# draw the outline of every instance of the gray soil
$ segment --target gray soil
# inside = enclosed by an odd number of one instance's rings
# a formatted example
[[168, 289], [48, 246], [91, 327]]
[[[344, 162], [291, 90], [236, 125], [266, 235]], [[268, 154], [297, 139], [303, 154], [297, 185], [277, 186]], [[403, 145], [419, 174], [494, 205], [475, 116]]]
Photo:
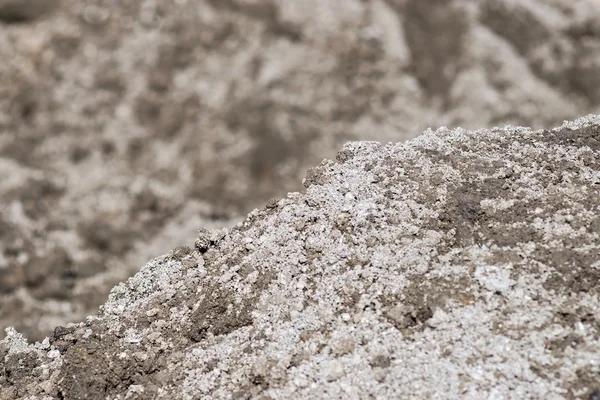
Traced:
[[[563, 121], [600, 110], [600, 2], [596, 0], [368, 0], [202, 0], [121, 1], [117, 0], [0, 0], [0, 328], [13, 326], [31, 341], [60, 337], [61, 327], [95, 314], [113, 286], [136, 273], [148, 260], [179, 246], [192, 245], [197, 230], [235, 226], [252, 208], [265, 206], [279, 216], [277, 199], [302, 189], [301, 182], [328, 183], [327, 164], [306, 174], [308, 169], [336, 153], [348, 140], [406, 141], [429, 127], [491, 128], [508, 124], [541, 128], [561, 125]], [[479, 209], [481, 200], [506, 193], [495, 174], [474, 194], [469, 187], [475, 177], [444, 193], [443, 184], [459, 185], [447, 172], [420, 182], [424, 197], [409, 191], [425, 209], [446, 206], [466, 217], [434, 216], [430, 231], [445, 232], [453, 228], [458, 254], [474, 237], [474, 223], [483, 235], [500, 235], [504, 243], [532, 241], [529, 248], [506, 260], [518, 271], [479, 273], [521, 276], [516, 263], [533, 256], [544, 280], [590, 292], [599, 278], [592, 263], [567, 242], [533, 232], [542, 228], [525, 217], [549, 205], [542, 202], [503, 203], [499, 217], [515, 220], [498, 222]], [[527, 378], [551, 388], [568, 388], [560, 396], [578, 396], [572, 385], [598, 381], [597, 366], [589, 364], [588, 372], [560, 363], [569, 373], [548, 369], [547, 359], [532, 370], [545, 372]], [[200, 343], [212, 335], [227, 337], [236, 328], [257, 324], [253, 306], [261, 299], [249, 294], [236, 308], [241, 316], [219, 328], [194, 310], [198, 332], [191, 334]], [[471, 176], [470, 157], [490, 157], [472, 140], [423, 157], [438, 158], [462, 174]], [[236, 286], [222, 293], [212, 283], [213, 298], [198, 292], [185, 303], [226, 316], [233, 300], [242, 298]], [[553, 185], [581, 184], [563, 176], [591, 177], [567, 167], [562, 157], [580, 157], [548, 145]], [[402, 285], [389, 276], [398, 293], [388, 294], [379, 306], [399, 296], [415, 324], [434, 313], [431, 304], [405, 302], [410, 272]], [[57, 390], [48, 375], [32, 375], [31, 368], [10, 372], [7, 355], [0, 380], [18, 392], [17, 375]], [[298, 231], [338, 265], [342, 256], [318, 244], [321, 233], [299, 223]], [[97, 378], [107, 396], [122, 392], [128, 371], [124, 376]], [[447, 259], [429, 259], [433, 266], [451, 263], [457, 271], [454, 284], [468, 284], [450, 250]], [[251, 237], [258, 252], [276, 230], [260, 216], [265, 232]], [[381, 260], [409, 260], [401, 238]], [[257, 294], [279, 279], [278, 270], [259, 275]], [[380, 273], [335, 287], [345, 291], [385, 276]], [[419, 285], [442, 285], [444, 275], [426, 278], [409, 293], [427, 295]], [[524, 152], [517, 144], [507, 145], [504, 155], [494, 153], [498, 163]], [[534, 157], [516, 162], [523, 168], [541, 168], [536, 143]], [[470, 342], [461, 369], [479, 365]], [[224, 394], [233, 383], [215, 373], [213, 382]], [[267, 252], [249, 264], [256, 270], [276, 256]], [[564, 314], [565, 321], [584, 324], [598, 317], [592, 317]], [[371, 231], [373, 246], [387, 238], [386, 230]], [[313, 292], [322, 284], [318, 273], [304, 283]], [[586, 193], [547, 193], [572, 199], [592, 194], [592, 185]], [[565, 341], [560, 347], [575, 358], [577, 343]], [[599, 150], [592, 134], [590, 140], [592, 170]], [[181, 337], [172, 354], [184, 354], [189, 347]], [[517, 324], [530, 322], [515, 320], [502, 328], [518, 336]], [[293, 289], [282, 285], [281, 301], [291, 301]], [[103, 368], [114, 360], [108, 352], [104, 362], [81, 352]], [[282, 391], [271, 393], [275, 397], [290, 394], [264, 374], [263, 378]], [[348, 222], [368, 211], [349, 207]], [[569, 280], [544, 272], [555, 267], [568, 274]], [[151, 376], [128, 363], [132, 376]], [[228, 268], [242, 268], [240, 258], [227, 261]], [[446, 377], [431, 376], [437, 383], [457, 376], [448, 370]], [[467, 306], [477, 299], [466, 294], [460, 298]], [[12, 330], [5, 343], [20, 343]], [[386, 150], [367, 150], [377, 160]], [[393, 391], [412, 383], [393, 381]], [[312, 269], [314, 254], [302, 254]], [[426, 380], [416, 380], [423, 391], [430, 387]], [[164, 385], [184, 382], [173, 375]], [[380, 340], [384, 331], [372, 331], [373, 340]], [[490, 174], [482, 163], [477, 174]], [[101, 333], [97, 345], [108, 346]], [[64, 362], [70, 368], [85, 361]], [[154, 261], [150, 270], [167, 261]], [[586, 229], [598, 229], [598, 220]], [[553, 377], [556, 387], [545, 385]], [[340, 239], [348, 234], [339, 227]], [[542, 184], [536, 191], [551, 190]]]
[[344, 145], [334, 161], [326, 160], [306, 174], [304, 193], [294, 192], [253, 212], [233, 228], [200, 232], [193, 247], [180, 247], [147, 263], [138, 274], [115, 287], [98, 313], [81, 323], [58, 326], [50, 337], [31, 346], [11, 327], [0, 345], [0, 399], [199, 399], [203, 398], [260, 399], [372, 398], [469, 399], [598, 399], [600, 392], [600, 116], [590, 116], [551, 130], [515, 128], [470, 131], [440, 129], [404, 143], [353, 142]]

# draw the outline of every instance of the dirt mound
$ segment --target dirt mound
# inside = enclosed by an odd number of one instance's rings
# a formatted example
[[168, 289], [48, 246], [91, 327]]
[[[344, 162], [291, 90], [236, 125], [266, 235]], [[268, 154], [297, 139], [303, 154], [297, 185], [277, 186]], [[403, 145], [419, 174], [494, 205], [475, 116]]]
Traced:
[[116, 287], [98, 314], [81, 323], [57, 327], [50, 338], [31, 346], [11, 327], [0, 346], [0, 398], [12, 399], [48, 396], [67, 399], [142, 398], [164, 399], [221, 398], [307, 399], [338, 398], [597, 398], [600, 393], [597, 361], [600, 356], [600, 263], [596, 249], [600, 243], [600, 117], [595, 115], [546, 132], [515, 128], [472, 131], [439, 129], [402, 144], [350, 142], [337, 154], [337, 162], [327, 160], [307, 173], [305, 194], [296, 192], [249, 215], [243, 222], [228, 230], [203, 231], [192, 248], [178, 248], [149, 262], [138, 274]]
[[405, 1], [312, 0], [292, 1], [236, 0], [220, 1], [0, 0], [0, 171], [0, 294], [0, 327], [14, 325], [32, 339], [41, 339], [59, 324], [82, 319], [104, 302], [111, 286], [131, 275], [150, 258], [186, 242], [199, 227], [229, 226], [254, 207], [298, 189], [307, 168], [330, 156], [347, 140], [403, 141], [431, 126], [493, 127], [509, 123], [534, 127], [549, 126], [586, 113], [600, 111], [600, 14], [597, 1]]

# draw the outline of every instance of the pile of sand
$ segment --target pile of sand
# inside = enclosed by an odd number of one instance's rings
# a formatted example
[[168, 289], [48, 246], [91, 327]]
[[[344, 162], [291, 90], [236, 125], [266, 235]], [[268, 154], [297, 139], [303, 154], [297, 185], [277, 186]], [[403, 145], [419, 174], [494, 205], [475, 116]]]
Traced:
[[547, 132], [516, 128], [471, 131], [439, 129], [403, 144], [349, 143], [337, 154], [337, 162], [327, 160], [309, 171], [305, 180], [306, 193], [293, 193], [254, 212], [232, 229], [202, 231], [193, 248], [180, 247], [149, 262], [137, 275], [114, 288], [100, 312], [84, 322], [56, 328], [50, 338], [31, 346], [12, 328], [0, 345], [0, 399], [37, 398], [91, 399], [300, 398], [572, 398], [597, 399], [600, 394], [600, 257], [600, 116], [579, 119]]

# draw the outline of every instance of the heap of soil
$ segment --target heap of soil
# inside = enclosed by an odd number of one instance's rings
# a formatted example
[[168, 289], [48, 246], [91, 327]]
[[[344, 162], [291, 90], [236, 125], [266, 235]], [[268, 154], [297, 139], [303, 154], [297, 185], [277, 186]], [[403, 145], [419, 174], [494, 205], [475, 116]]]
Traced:
[[191, 247], [180, 247], [147, 263], [134, 277], [115, 287], [97, 314], [80, 323], [56, 327], [50, 337], [33, 345], [11, 327], [0, 344], [0, 400], [29, 399], [322, 399], [490, 399], [597, 399], [600, 395], [600, 259], [600, 116], [584, 118], [551, 130], [512, 128], [473, 131], [440, 129], [404, 143], [350, 142], [337, 154], [336, 161], [326, 160], [306, 174], [305, 193], [292, 193], [253, 212], [233, 228], [201, 232]]

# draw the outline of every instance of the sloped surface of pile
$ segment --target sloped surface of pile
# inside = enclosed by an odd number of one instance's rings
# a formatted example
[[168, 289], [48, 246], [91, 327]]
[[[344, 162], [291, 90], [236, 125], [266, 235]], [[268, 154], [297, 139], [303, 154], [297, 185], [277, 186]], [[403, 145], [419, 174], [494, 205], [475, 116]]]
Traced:
[[0, 398], [131, 399], [259, 398], [263, 399], [312, 398], [487, 398], [595, 398], [599, 395], [600, 321], [600, 211], [600, 118], [592, 115], [551, 130], [512, 128], [472, 131], [438, 129], [403, 144], [350, 142], [338, 153], [336, 161], [325, 161], [309, 171], [305, 179], [306, 193], [293, 193], [254, 212], [231, 230], [202, 231], [193, 248], [179, 248], [148, 263], [138, 274], [115, 288], [98, 314], [82, 323], [56, 328], [49, 340], [31, 346], [12, 328], [0, 345]]

